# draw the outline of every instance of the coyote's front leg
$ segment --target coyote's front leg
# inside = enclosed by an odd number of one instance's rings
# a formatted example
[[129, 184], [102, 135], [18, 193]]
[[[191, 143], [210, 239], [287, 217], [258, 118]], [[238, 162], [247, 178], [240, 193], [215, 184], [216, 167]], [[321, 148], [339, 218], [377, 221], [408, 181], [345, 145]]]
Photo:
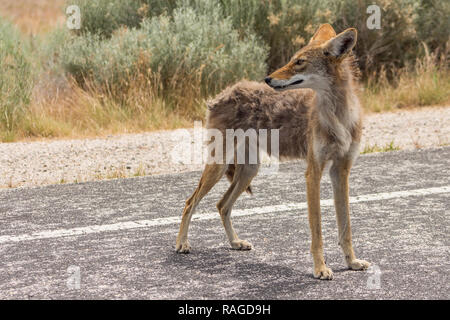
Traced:
[[311, 152], [308, 158], [308, 165], [306, 173], [307, 195], [309, 221], [311, 232], [311, 251], [313, 258], [314, 265], [313, 274], [315, 278], [332, 280], [333, 276], [332, 270], [326, 266], [323, 254], [323, 246], [321, 226], [320, 199], [320, 182], [324, 165], [323, 163], [318, 163]]
[[364, 270], [371, 266], [369, 262], [362, 260], [356, 259], [352, 246], [352, 237], [350, 221], [349, 206], [349, 175], [352, 162], [346, 158], [341, 158], [339, 159], [335, 159], [330, 169], [330, 176], [332, 181], [336, 213], [339, 235], [339, 243], [343, 251], [348, 267], [353, 270]]

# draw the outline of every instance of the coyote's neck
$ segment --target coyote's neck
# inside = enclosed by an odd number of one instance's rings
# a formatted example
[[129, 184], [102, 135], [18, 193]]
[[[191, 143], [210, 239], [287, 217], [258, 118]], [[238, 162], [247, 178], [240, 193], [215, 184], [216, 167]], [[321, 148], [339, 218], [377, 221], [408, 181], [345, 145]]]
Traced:
[[348, 150], [352, 141], [352, 133], [354, 126], [358, 123], [360, 115], [359, 112], [359, 102], [350, 82], [347, 80], [337, 83], [331, 84], [325, 88], [316, 91], [316, 106], [318, 114], [320, 129], [327, 133], [332, 135], [335, 139], [340, 148], [344, 152]]

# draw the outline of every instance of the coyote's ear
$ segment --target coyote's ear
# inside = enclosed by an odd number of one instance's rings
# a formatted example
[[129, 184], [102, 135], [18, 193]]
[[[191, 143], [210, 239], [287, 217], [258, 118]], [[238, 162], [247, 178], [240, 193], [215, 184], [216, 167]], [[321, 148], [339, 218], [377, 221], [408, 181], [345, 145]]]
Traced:
[[314, 42], [317, 43], [323, 43], [336, 36], [336, 32], [330, 24], [322, 24], [311, 39], [309, 43], [310, 44]]
[[357, 30], [354, 28], [349, 28], [326, 42], [323, 46], [326, 54], [336, 58], [343, 58], [352, 50], [356, 43], [357, 39]]

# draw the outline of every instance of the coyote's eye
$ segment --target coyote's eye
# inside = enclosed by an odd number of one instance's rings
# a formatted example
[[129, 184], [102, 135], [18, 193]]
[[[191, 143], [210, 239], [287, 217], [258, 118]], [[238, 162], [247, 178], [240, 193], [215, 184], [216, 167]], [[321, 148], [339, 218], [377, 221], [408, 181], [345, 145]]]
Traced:
[[298, 59], [296, 62], [297, 65], [301, 65], [307, 61], [303, 59]]

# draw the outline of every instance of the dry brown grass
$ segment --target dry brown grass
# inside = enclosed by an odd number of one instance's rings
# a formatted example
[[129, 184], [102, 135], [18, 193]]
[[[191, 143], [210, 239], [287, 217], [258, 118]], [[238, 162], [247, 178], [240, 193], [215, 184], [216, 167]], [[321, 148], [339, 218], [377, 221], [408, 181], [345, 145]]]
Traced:
[[[153, 88], [145, 83], [131, 85], [129, 90], [124, 95], [125, 99], [120, 101], [108, 94], [94, 88], [82, 89], [74, 81], [70, 81], [65, 90], [58, 94], [38, 98], [36, 93], [20, 128], [16, 135], [14, 140], [34, 138], [60, 138], [65, 137], [78, 138], [98, 136], [105, 136], [110, 134], [131, 133], [136, 133], [155, 130], [167, 130], [191, 126], [194, 114], [188, 114], [169, 105], [155, 93]], [[202, 118], [203, 114], [197, 113], [197, 118]]]
[[[416, 61], [415, 65], [396, 70], [396, 77], [389, 82], [383, 69], [377, 74], [375, 74], [368, 78], [362, 98], [365, 109], [374, 112], [388, 111], [394, 109], [426, 106], [435, 105], [450, 105], [450, 76], [448, 68], [448, 62], [444, 59], [449, 56], [448, 53], [442, 55], [439, 60], [435, 54], [428, 53], [428, 48], [424, 45], [426, 54], [424, 58]], [[450, 44], [447, 44], [447, 53], [450, 46]]]
[[[109, 94], [94, 88], [82, 89], [73, 81], [66, 84], [66, 90], [59, 91], [55, 88], [40, 88], [36, 90], [28, 111], [14, 136], [3, 138], [4, 141], [10, 141], [47, 138], [80, 138], [127, 133], [137, 133], [155, 130], [167, 130], [192, 126], [193, 120], [198, 119], [203, 119], [205, 112], [204, 100], [194, 92], [177, 90], [171, 93], [172, 98], [162, 97], [154, 86], [143, 81], [139, 81], [131, 85], [119, 100]], [[450, 104], [450, 76], [448, 71], [436, 69], [435, 65], [430, 62], [427, 68], [423, 62], [419, 62], [413, 72], [399, 71], [399, 82], [395, 87], [378, 78], [376, 85], [369, 82], [362, 95], [362, 100], [365, 110], [369, 112], [389, 111], [399, 108], [409, 108], [427, 105], [443, 105]], [[47, 92], [46, 96], [40, 96], [38, 92]]]
[[63, 24], [65, 20], [64, 11], [64, 6], [65, 0], [0, 0], [0, 15], [8, 19], [18, 26], [23, 33], [30, 35], [34, 35], [47, 32], [59, 25]]

